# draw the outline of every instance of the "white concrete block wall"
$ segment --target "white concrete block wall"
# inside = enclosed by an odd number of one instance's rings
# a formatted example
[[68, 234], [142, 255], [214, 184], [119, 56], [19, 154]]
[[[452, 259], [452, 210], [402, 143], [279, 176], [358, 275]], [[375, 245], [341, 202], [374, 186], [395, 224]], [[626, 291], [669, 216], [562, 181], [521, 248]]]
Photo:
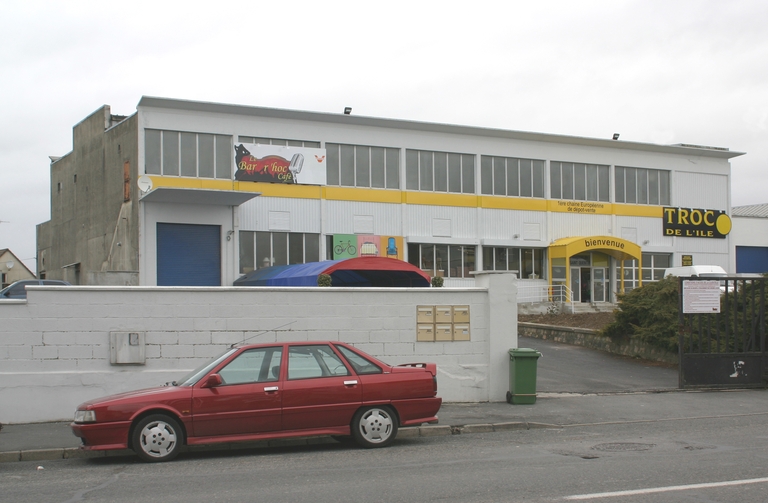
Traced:
[[[390, 364], [431, 361], [438, 364], [438, 390], [446, 402], [504, 401], [508, 377], [506, 349], [517, 346], [514, 275], [501, 275], [490, 287], [465, 289], [224, 288], [145, 287], [30, 287], [27, 302], [0, 302], [0, 423], [12, 423], [69, 419], [80, 402], [108, 394], [159, 385], [178, 378], [236, 343], [306, 340], [337, 340], [348, 342]], [[470, 305], [471, 342], [416, 342], [416, 305]], [[110, 332], [145, 332], [145, 365], [114, 365], [110, 363]], [[490, 316], [492, 300], [497, 312]]]

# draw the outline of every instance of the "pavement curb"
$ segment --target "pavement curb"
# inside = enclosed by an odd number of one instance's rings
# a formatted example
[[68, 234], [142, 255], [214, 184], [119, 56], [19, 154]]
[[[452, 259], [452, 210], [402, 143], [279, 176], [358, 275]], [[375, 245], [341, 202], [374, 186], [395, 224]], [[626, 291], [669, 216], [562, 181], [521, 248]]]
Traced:
[[[505, 422], [493, 424], [441, 425], [419, 426], [400, 428], [396, 438], [408, 438], [446, 436], [463, 434], [488, 433], [516, 430], [526, 430], [544, 428], [554, 428], [559, 429], [563, 426], [544, 423], [520, 422]], [[75, 447], [70, 448], [36, 449], [0, 452], [0, 462], [37, 461], [68, 459], [82, 459], [127, 456], [133, 456], [134, 452], [129, 449], [125, 449], [110, 451], [88, 451]], [[284, 439], [237, 443], [184, 446], [182, 452], [201, 452], [235, 450], [324, 444], [338, 442], [330, 437], [305, 437], [307, 438]]]

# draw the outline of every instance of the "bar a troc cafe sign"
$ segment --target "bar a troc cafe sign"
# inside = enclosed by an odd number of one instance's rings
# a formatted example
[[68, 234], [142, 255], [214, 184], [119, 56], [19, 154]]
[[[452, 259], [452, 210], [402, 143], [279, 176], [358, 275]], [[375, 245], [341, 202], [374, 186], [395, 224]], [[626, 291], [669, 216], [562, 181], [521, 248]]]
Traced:
[[724, 239], [730, 231], [732, 226], [730, 217], [722, 210], [663, 207], [663, 231], [665, 236], [712, 238]]

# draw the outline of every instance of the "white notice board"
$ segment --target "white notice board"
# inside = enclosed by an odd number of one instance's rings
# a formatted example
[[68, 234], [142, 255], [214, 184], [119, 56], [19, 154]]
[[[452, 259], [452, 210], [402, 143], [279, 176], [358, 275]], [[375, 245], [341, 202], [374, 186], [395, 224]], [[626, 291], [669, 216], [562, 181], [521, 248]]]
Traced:
[[699, 281], [687, 280], [683, 280], [683, 314], [704, 313], [720, 313], [720, 282], [717, 280], [703, 280]]

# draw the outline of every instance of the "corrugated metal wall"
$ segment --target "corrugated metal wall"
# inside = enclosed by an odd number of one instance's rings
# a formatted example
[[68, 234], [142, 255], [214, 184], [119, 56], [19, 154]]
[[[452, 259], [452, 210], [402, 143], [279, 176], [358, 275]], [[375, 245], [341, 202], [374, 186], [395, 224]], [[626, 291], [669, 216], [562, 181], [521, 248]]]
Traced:
[[[266, 197], [261, 196], [253, 199], [241, 205], [239, 210], [240, 230], [257, 231], [266, 231], [273, 230], [308, 233], [321, 233], [321, 200]], [[288, 214], [289, 224], [289, 229], [270, 229], [269, 220], [270, 212], [282, 212]]]
[[[532, 241], [548, 242], [547, 221], [547, 213], [535, 211], [514, 211], [490, 209], [482, 209], [479, 230], [479, 237], [484, 240], [492, 240], [509, 241], [509, 246], [523, 246], [522, 239], [527, 238]], [[537, 224], [539, 231], [538, 239], [534, 239], [533, 235], [525, 237], [526, 224]], [[518, 238], [513, 237], [518, 234]], [[493, 243], [499, 245], [502, 243]]]
[[553, 239], [558, 239], [564, 237], [569, 237], [599, 235], [612, 235], [611, 215], [592, 215], [586, 216], [581, 214], [565, 213], [551, 213], [552, 231]]
[[728, 210], [728, 177], [722, 175], [677, 171], [672, 173], [673, 177], [672, 185], [673, 191], [672, 206], [724, 210]]
[[[326, 234], [352, 234], [356, 233], [365, 234], [401, 236], [402, 220], [401, 205], [397, 204], [344, 201], [326, 201], [325, 208]], [[361, 218], [370, 217], [373, 222], [373, 229], [369, 230], [355, 229], [356, 216], [360, 222]]]
[[[470, 239], [477, 243], [478, 233], [478, 209], [472, 208], [415, 205], [408, 205], [404, 211], [404, 217], [407, 224], [404, 235], [410, 236], [437, 237]], [[448, 236], [441, 230], [436, 233], [436, 225], [441, 229], [445, 228], [439, 223], [434, 220], [450, 220]]]

